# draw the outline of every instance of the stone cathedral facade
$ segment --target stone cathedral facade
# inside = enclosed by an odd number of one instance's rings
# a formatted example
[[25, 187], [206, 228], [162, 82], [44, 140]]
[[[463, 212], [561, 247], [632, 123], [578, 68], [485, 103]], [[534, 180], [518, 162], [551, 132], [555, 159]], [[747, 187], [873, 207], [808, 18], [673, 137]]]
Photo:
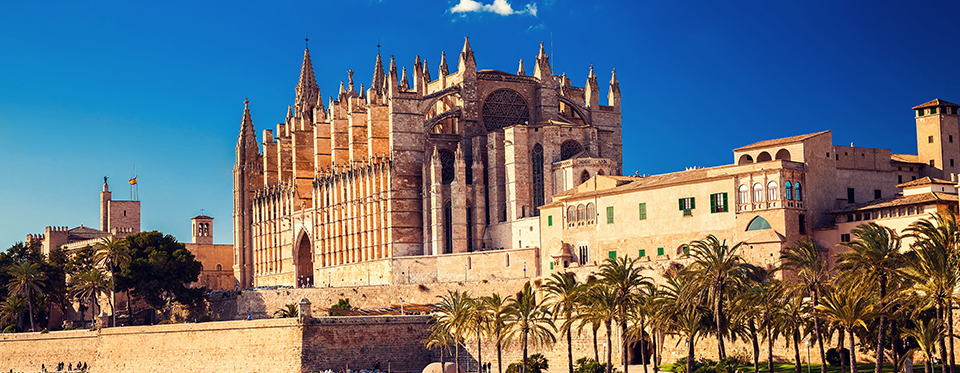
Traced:
[[597, 175], [618, 175], [622, 172], [620, 90], [614, 71], [606, 91], [606, 105], [600, 105], [601, 88], [591, 65], [584, 87], [573, 87], [567, 75], [554, 75], [541, 43], [531, 76], [526, 74], [522, 59], [516, 73], [478, 69], [473, 51], [467, 39], [458, 58], [457, 72], [450, 71], [443, 53], [434, 77], [426, 61], [417, 56], [410, 75], [391, 58], [386, 70], [378, 53], [369, 88], [356, 87], [350, 70], [348, 84], [340, 83], [339, 93], [325, 102], [314, 76], [309, 50], [305, 52], [294, 104], [288, 108], [285, 121], [257, 136], [247, 100], [237, 144], [234, 187], [234, 271], [240, 288], [263, 285], [336, 286], [439, 282], [455, 274], [464, 279], [533, 277], [540, 273], [539, 207], [551, 202], [551, 197]]

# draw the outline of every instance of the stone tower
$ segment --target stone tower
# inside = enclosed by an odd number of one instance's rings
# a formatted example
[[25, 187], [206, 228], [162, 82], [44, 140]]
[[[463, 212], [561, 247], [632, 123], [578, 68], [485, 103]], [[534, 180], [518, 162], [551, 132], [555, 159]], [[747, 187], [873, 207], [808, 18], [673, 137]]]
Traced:
[[930, 176], [949, 180], [953, 174], [960, 173], [960, 122], [958, 122], [958, 105], [941, 100], [936, 99], [913, 108], [916, 113], [916, 124], [918, 148], [918, 161], [925, 164], [924, 176]]
[[105, 175], [104, 182], [102, 191], [100, 194], [100, 231], [109, 231], [109, 202], [112, 198], [112, 194], [109, 190], [109, 186], [107, 181], [107, 177]]
[[192, 226], [192, 243], [207, 245], [213, 244], [212, 233], [213, 224], [212, 226], [213, 218], [205, 215], [199, 215], [191, 218]]
[[244, 104], [245, 106], [240, 131], [236, 148], [236, 163], [234, 169], [234, 273], [238, 286], [242, 289], [250, 287], [253, 281], [253, 273], [252, 258], [253, 254], [252, 233], [249, 228], [252, 222], [251, 209], [251, 201], [253, 194], [263, 183], [262, 162], [249, 108], [249, 100], [245, 99]]

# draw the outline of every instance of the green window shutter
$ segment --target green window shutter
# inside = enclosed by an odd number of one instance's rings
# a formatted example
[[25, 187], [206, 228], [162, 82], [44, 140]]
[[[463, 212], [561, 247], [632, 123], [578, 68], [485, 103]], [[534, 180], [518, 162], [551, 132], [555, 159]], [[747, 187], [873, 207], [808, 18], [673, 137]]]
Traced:
[[646, 209], [646, 203], [640, 203], [639, 206], [639, 220], [646, 220], [647, 216]]
[[684, 210], [684, 200], [685, 199], [681, 198], [679, 200], [679, 210]]
[[[552, 215], [550, 216], [548, 216], [548, 226], [552, 226]], [[552, 263], [551, 266], [552, 268]]]
[[729, 211], [728, 206], [728, 196], [726, 192], [725, 192], [721, 194], [722, 196], [722, 205], [724, 213]]
[[690, 210], [695, 209], [695, 199], [694, 197], [690, 197]]
[[685, 254], [689, 254], [689, 247], [685, 246], [682, 251]]
[[549, 266], [550, 270], [553, 270], [554, 268], [554, 263], [552, 262], [551, 261]]
[[711, 213], [716, 213], [716, 204], [717, 206], [716, 199], [717, 195], [715, 194], [711, 194], [710, 197], [710, 207]]
[[614, 222], [614, 207], [609, 205], [606, 209], [607, 224], [613, 224]]
[[616, 251], [609, 251], [608, 254], [608, 258], [611, 259], [615, 260], [617, 258], [617, 254]]
[[646, 256], [645, 253], [645, 249], [639, 249], [638, 254], [638, 256], [642, 258], [642, 257]]
[[664, 248], [660, 247], [658, 248], [657, 249], [657, 255], [664, 255]]

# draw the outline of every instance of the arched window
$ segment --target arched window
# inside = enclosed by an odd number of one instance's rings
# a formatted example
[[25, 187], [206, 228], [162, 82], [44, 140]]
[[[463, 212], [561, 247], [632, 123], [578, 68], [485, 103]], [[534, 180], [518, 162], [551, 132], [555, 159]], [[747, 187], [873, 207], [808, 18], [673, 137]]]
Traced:
[[789, 151], [786, 149], [781, 149], [776, 153], [775, 158], [775, 159], [779, 160], [783, 160], [790, 161], [791, 159]]
[[747, 185], [743, 184], [739, 187], [739, 203], [744, 204], [750, 203], [749, 196], [749, 188]]
[[443, 208], [444, 220], [443, 225], [444, 233], [444, 242], [443, 253], [452, 253], [452, 244], [453, 240], [452, 229], [452, 209], [451, 202], [447, 201]]
[[604, 174], [603, 170], [598, 170], [596, 174], [597, 176], [601, 176], [604, 175]]
[[770, 161], [772, 158], [770, 154], [768, 152], [764, 151], [759, 154], [756, 159], [757, 163], [761, 162]]
[[543, 167], [544, 156], [543, 153], [543, 147], [538, 143], [533, 147], [532, 158], [533, 193], [534, 216], [539, 216], [539, 210], [537, 207], [544, 205], [544, 190]]
[[586, 209], [585, 205], [581, 204], [577, 206], [577, 220], [580, 221], [585, 221], [586, 219]]
[[795, 200], [798, 201], [802, 201], [802, 195], [801, 184], [798, 182], [796, 182], [795, 187]]
[[755, 203], [762, 202], [763, 200], [764, 189], [762, 185], [759, 183], [755, 183], [753, 189], [754, 193], [753, 198], [753, 202]]
[[440, 159], [441, 167], [441, 184], [450, 184], [455, 178], [455, 157], [453, 153], [447, 150], [439, 150], [438, 153]]
[[570, 205], [567, 209], [567, 221], [568, 223], [572, 223], [576, 221], [576, 210], [575, 206]]
[[738, 165], [742, 165], [749, 164], [753, 163], [753, 157], [747, 154], [745, 154], [740, 157], [738, 161]]
[[594, 221], [596, 218], [596, 213], [595, 204], [591, 202], [587, 204], [586, 209], [586, 217], [587, 221]]
[[790, 181], [785, 181], [785, 193], [784, 195], [787, 200], [791, 200], [793, 199], [792, 190], [792, 185]]
[[484, 101], [482, 111], [483, 122], [488, 131], [500, 129], [515, 125], [524, 125], [528, 124], [530, 113], [526, 103], [520, 95], [515, 92], [504, 89], [492, 92]]
[[560, 151], [560, 160], [565, 160], [571, 158], [584, 150], [580, 143], [575, 140], [568, 140], [561, 144]]
[[217, 271], [222, 271], [222, 266], [221, 264], [217, 264]]
[[774, 201], [779, 200], [779, 193], [778, 184], [774, 181], [770, 181], [767, 186], [768, 201]]
[[758, 216], [751, 221], [748, 226], [746, 230], [749, 231], [763, 230], [767, 229], [771, 229], [771, 226], [768, 221], [763, 218]]
[[589, 172], [585, 170], [581, 173], [580, 182], [583, 183], [589, 180], [590, 178], [591, 177]]

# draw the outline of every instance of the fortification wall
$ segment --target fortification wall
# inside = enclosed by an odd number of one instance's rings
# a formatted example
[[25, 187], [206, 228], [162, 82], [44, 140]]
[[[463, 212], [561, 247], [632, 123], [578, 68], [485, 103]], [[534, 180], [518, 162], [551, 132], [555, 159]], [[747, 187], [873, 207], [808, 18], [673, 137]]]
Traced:
[[354, 369], [379, 369], [403, 372], [419, 372], [431, 362], [431, 353], [423, 347], [421, 342], [428, 334], [430, 316], [379, 316], [375, 317], [327, 317], [314, 319], [313, 323], [303, 331], [303, 370], [312, 372], [329, 369], [335, 370], [347, 368]]

